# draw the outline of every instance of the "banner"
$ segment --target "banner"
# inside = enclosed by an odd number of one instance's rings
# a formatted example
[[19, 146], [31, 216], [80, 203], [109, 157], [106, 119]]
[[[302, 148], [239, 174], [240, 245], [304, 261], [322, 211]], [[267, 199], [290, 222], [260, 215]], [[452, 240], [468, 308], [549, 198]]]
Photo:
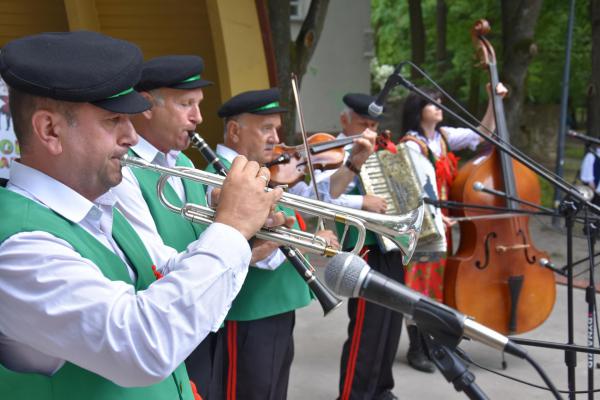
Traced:
[[8, 101], [8, 88], [4, 81], [0, 78], [0, 178], [9, 178], [9, 168], [11, 161], [19, 157], [20, 152], [17, 140], [14, 134], [11, 115], [10, 113]]

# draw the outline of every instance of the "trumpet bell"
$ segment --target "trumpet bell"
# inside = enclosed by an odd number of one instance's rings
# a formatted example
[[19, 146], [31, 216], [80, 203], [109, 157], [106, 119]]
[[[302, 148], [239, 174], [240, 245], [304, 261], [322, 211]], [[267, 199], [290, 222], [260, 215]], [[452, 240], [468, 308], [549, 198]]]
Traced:
[[402, 260], [404, 265], [407, 265], [415, 251], [424, 215], [424, 207], [422, 203], [419, 207], [401, 215], [370, 215], [366, 221], [365, 226], [390, 240], [399, 248], [402, 253]]

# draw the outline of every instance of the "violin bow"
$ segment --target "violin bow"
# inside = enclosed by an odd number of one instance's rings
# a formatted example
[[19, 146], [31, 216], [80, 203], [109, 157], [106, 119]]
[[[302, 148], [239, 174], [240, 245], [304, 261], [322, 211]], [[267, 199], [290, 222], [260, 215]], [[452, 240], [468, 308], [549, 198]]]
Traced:
[[[297, 81], [297, 77], [293, 72], [291, 75], [291, 83], [295, 104], [296, 109], [299, 121], [300, 128], [308, 166], [311, 183], [315, 192], [315, 196], [317, 200], [320, 200], [320, 196], [317, 188], [317, 184], [315, 179], [313, 166], [306, 132], [304, 122], [303, 114], [300, 99]], [[320, 216], [318, 219], [318, 225], [319, 229], [324, 229], [323, 219]]]

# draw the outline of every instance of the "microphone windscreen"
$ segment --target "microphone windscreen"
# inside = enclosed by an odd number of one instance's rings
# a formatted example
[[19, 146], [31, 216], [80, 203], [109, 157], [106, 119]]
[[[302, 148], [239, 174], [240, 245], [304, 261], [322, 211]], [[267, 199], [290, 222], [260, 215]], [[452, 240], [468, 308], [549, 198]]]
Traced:
[[373, 102], [369, 104], [368, 109], [368, 115], [374, 118], [377, 118], [381, 116], [383, 112], [383, 105], [379, 105], [375, 102]]
[[364, 279], [370, 268], [363, 259], [351, 253], [339, 253], [333, 257], [326, 267], [325, 274], [325, 282], [330, 289], [335, 293], [344, 297], [354, 297], [358, 296], [358, 291]]
[[476, 180], [473, 184], [473, 189], [476, 191], [482, 191], [485, 187], [481, 182], [477, 181]]

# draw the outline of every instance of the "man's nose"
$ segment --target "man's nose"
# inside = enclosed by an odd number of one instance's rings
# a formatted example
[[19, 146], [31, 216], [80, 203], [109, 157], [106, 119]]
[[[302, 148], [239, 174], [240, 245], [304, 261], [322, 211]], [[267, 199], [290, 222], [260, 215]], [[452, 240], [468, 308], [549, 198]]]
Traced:
[[202, 122], [202, 118], [201, 111], [198, 105], [196, 105], [192, 107], [192, 110], [189, 117], [191, 121], [197, 125], [201, 123]]

